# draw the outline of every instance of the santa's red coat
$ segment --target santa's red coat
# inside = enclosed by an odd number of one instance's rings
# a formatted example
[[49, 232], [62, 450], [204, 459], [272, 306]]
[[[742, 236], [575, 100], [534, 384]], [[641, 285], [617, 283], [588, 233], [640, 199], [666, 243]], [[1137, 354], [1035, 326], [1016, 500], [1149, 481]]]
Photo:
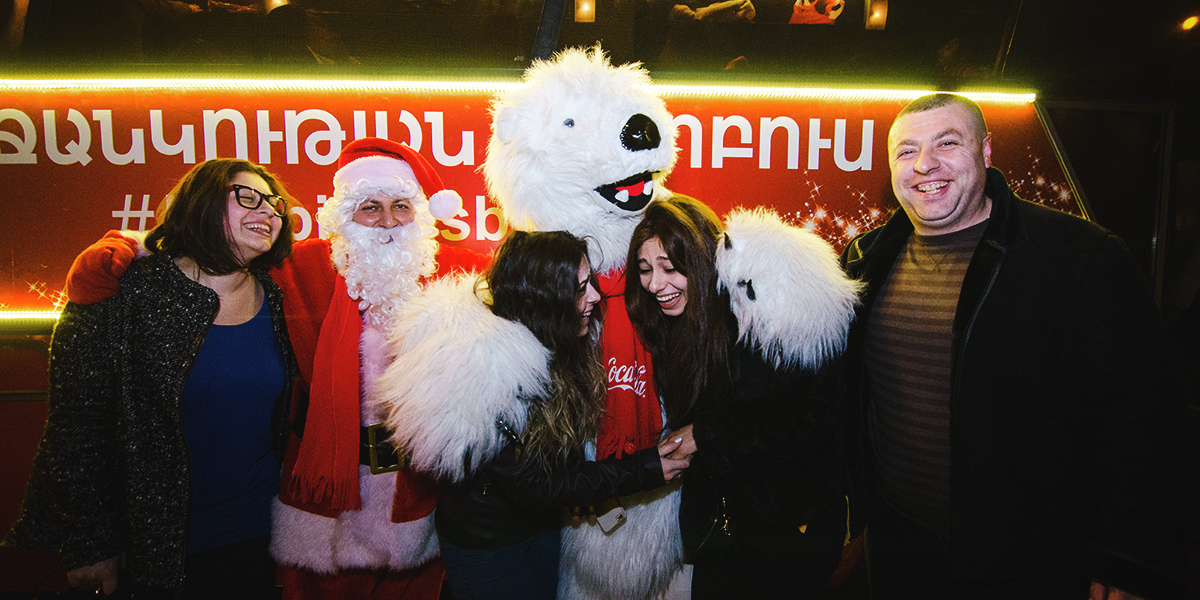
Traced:
[[[321, 368], [313, 364], [321, 327], [328, 312], [338, 277], [331, 258], [331, 246], [328, 240], [310, 239], [295, 243], [291, 257], [271, 271], [271, 276], [283, 292], [288, 331], [303, 380], [296, 385], [293, 404], [293, 421], [305, 419], [297, 410], [307, 405], [308, 389], [314, 378], [314, 370]], [[458, 247], [440, 246], [437, 256], [437, 271], [434, 276], [440, 277], [456, 272], [472, 271], [483, 272], [490, 258]], [[286, 490], [295, 460], [299, 438], [294, 435], [286, 456], [281, 490]], [[289, 505], [327, 516], [336, 516], [319, 504], [288, 502]], [[413, 491], [424, 496], [430, 510], [436, 504], [437, 492], [436, 485]]]

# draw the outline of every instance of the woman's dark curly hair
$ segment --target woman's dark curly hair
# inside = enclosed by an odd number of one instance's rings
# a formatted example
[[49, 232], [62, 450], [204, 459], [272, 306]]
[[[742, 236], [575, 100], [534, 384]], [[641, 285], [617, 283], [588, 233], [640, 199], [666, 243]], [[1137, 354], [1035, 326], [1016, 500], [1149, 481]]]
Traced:
[[186, 256], [194, 260], [205, 273], [219, 276], [250, 267], [271, 268], [290, 255], [294, 237], [290, 210], [284, 213], [278, 237], [268, 251], [243, 264], [232, 248], [227, 223], [230, 184], [235, 175], [242, 172], [258, 175], [268, 184], [271, 193], [284, 197], [290, 206], [294, 201], [278, 179], [261, 166], [242, 159], [212, 159], [197, 165], [179, 181], [164, 201], [166, 209], [158, 224], [147, 236], [145, 244], [151, 253], [166, 253], [171, 256]]
[[[554, 389], [551, 398], [534, 399], [523, 439], [525, 457], [539, 465], [548, 466], [566, 461], [595, 435], [598, 421], [603, 409], [606, 381], [600, 358], [598, 341], [601, 318], [599, 305], [592, 313], [587, 334], [581, 335], [578, 302], [583, 292], [578, 279], [581, 266], [587, 259], [587, 243], [564, 231], [533, 232], [513, 231], [501, 245], [484, 278], [490, 291], [490, 309], [497, 316], [521, 323], [552, 353], [550, 372]], [[593, 274], [588, 280], [596, 286]]]

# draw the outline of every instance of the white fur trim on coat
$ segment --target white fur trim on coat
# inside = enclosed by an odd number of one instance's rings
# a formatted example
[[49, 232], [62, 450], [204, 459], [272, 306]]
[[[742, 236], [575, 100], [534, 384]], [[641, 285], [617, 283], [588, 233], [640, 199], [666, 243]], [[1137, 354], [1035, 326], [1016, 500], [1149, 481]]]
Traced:
[[[726, 220], [725, 240], [717, 247], [716, 264], [720, 286], [729, 291], [731, 308], [738, 322], [740, 341], [763, 352], [764, 356], [777, 366], [819, 366], [843, 350], [861, 285], [845, 276], [839, 265], [837, 255], [826, 241], [809, 231], [785, 224], [774, 212], [763, 209], [748, 210], [739, 208], [731, 212]], [[755, 299], [749, 299], [751, 288]]]
[[663, 487], [620, 499], [626, 511], [625, 523], [607, 535], [600, 527], [586, 524], [562, 529], [559, 592], [559, 600], [649, 600], [663, 597], [675, 574], [684, 566], [678, 521], [681, 480], [677, 480]]
[[[549, 387], [549, 353], [523, 325], [494, 316], [475, 293], [476, 276], [457, 276], [433, 281], [418, 295], [397, 309], [389, 339], [395, 358], [377, 381], [372, 400], [392, 434], [392, 441], [408, 452], [413, 467], [458, 482], [495, 456], [508, 443], [494, 425], [499, 416], [516, 432], [525, 429], [527, 408], [522, 398], [547, 395]], [[464, 466], [464, 458], [469, 456], [471, 462]]]
[[362, 510], [342, 512], [337, 518], [325, 517], [282, 504], [277, 498], [272, 501], [272, 520], [271, 555], [281, 564], [301, 568], [321, 574], [332, 574], [343, 569], [380, 569], [404, 570], [419, 566], [438, 556], [439, 550], [432, 513], [420, 520], [402, 523], [391, 523], [390, 518], [395, 492], [395, 473], [371, 475], [368, 467], [360, 466], [360, 492], [363, 503]]

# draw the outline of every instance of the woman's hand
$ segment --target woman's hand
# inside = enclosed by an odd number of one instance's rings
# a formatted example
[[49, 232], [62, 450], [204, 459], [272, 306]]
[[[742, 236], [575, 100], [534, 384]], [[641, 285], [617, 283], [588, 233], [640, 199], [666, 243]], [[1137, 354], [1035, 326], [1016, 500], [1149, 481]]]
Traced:
[[106, 595], [111, 595], [116, 592], [118, 583], [118, 572], [120, 561], [120, 556], [116, 556], [92, 565], [78, 568], [67, 572], [68, 583], [72, 587], [80, 588], [86, 591], [102, 591]]
[[[672, 442], [676, 444], [673, 449], [667, 451], [666, 457], [675, 460], [686, 459], [690, 460], [691, 455], [695, 453], [696, 449], [696, 444], [692, 432], [693, 426], [689, 424], [670, 434], [666, 438], [665, 442]], [[660, 451], [663, 446], [660, 442]]]
[[[679, 475], [690, 465], [691, 453], [680, 454], [681, 448], [685, 440], [681, 436], [673, 434], [662, 441], [658, 446], [659, 453], [665, 481], [670, 481]], [[690, 438], [690, 425], [687, 432]]]

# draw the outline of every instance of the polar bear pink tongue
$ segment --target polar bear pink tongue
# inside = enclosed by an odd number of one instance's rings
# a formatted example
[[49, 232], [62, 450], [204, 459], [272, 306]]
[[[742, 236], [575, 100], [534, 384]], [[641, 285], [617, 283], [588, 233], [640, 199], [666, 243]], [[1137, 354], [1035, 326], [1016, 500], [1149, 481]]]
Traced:
[[633, 185], [617, 187], [618, 191], [627, 191], [630, 198], [642, 195], [644, 189], [645, 183], [644, 181], [639, 181]]

